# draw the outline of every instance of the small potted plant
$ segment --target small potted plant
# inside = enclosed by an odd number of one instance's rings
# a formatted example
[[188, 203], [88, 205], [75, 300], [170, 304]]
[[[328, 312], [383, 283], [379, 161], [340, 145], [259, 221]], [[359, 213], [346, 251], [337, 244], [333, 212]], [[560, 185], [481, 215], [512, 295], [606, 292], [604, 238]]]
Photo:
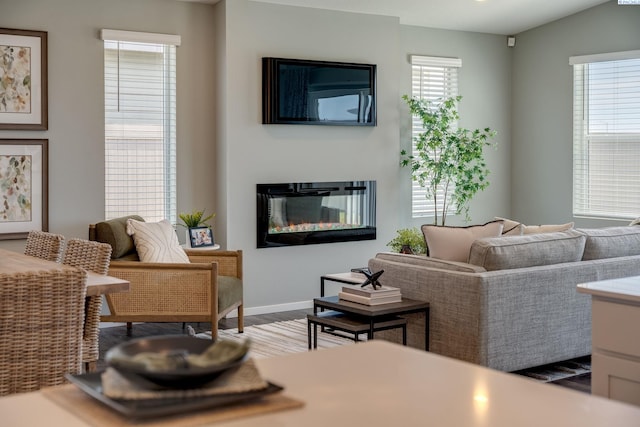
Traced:
[[426, 245], [424, 237], [420, 230], [414, 227], [415, 228], [409, 228], [397, 230], [397, 234], [395, 238], [390, 241], [387, 245], [395, 252], [413, 254], [426, 254]]
[[209, 215], [205, 217], [205, 209], [202, 210], [195, 210], [190, 213], [181, 213], [177, 216], [182, 220], [182, 224], [178, 224], [185, 227], [186, 227], [186, 247], [191, 247], [191, 229], [204, 227], [211, 228], [211, 226], [207, 222], [215, 217], [215, 213]]

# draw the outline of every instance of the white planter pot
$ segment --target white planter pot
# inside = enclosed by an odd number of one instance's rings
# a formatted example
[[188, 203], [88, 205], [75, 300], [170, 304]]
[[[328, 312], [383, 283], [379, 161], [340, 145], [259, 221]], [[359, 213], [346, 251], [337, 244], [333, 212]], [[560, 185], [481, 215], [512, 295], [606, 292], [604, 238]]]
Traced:
[[185, 248], [191, 248], [191, 241], [190, 234], [190, 230], [187, 228], [185, 231], [186, 240], [185, 241]]

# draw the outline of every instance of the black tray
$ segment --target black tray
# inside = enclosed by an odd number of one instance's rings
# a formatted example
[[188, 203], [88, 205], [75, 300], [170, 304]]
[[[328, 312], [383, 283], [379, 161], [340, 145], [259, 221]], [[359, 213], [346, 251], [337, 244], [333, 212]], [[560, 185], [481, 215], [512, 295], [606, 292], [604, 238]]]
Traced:
[[86, 374], [74, 375], [67, 374], [66, 378], [90, 396], [124, 416], [131, 419], [139, 419], [187, 413], [193, 411], [215, 408], [256, 399], [283, 390], [281, 386], [268, 382], [268, 387], [262, 390], [246, 392], [197, 397], [181, 398], [130, 400], [113, 399], [104, 395], [101, 378], [102, 372], [95, 372]]

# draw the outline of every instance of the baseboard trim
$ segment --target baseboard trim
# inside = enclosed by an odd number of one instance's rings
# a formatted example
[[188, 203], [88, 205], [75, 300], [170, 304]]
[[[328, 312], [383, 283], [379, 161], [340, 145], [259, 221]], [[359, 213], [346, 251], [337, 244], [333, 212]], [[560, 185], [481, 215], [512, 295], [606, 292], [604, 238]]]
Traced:
[[[291, 303], [245, 308], [244, 311], [244, 316], [258, 315], [274, 313], [297, 310], [301, 310], [313, 308], [313, 301], [309, 300], [310, 301], [303, 301]], [[123, 326], [127, 323], [102, 322], [99, 327], [104, 328]], [[230, 318], [237, 318], [237, 310], [234, 310], [225, 317]]]
[[[309, 300], [310, 301], [303, 301], [291, 303], [246, 308], [244, 310], [244, 316], [258, 315], [288, 311], [308, 309], [313, 307], [313, 301]], [[237, 317], [237, 311], [234, 311], [226, 317], [232, 318], [233, 317]]]

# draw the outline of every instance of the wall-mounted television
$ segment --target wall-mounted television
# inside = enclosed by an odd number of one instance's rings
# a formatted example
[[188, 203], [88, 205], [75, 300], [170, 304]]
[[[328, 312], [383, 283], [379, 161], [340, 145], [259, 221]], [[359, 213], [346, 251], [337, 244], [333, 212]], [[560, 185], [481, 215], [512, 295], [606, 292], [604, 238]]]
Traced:
[[263, 105], [263, 124], [347, 125], [352, 126], [376, 126], [376, 65], [370, 64], [349, 63], [263, 57], [262, 62], [263, 87], [262, 91]]

